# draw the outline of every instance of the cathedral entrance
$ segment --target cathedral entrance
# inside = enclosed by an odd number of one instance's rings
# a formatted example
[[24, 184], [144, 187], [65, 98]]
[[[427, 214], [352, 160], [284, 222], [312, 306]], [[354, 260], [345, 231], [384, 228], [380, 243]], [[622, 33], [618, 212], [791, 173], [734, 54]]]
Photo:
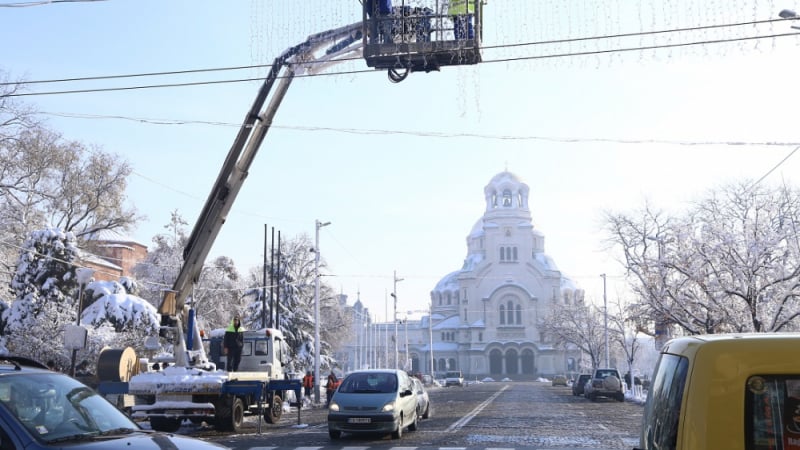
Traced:
[[509, 374], [514, 375], [519, 373], [519, 369], [518, 354], [516, 350], [511, 349], [506, 352], [505, 360], [506, 362], [506, 373]]
[[489, 364], [490, 374], [498, 375], [503, 373], [503, 356], [500, 350], [495, 349], [490, 352], [489, 357]]
[[522, 374], [529, 375], [534, 375], [535, 372], [534, 355], [533, 351], [529, 349], [526, 349], [522, 351], [521, 363], [522, 361]]

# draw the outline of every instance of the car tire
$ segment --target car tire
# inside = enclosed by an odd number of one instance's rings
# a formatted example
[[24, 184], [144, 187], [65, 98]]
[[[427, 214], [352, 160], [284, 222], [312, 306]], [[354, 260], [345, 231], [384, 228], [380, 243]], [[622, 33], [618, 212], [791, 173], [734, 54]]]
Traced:
[[396, 430], [392, 432], [392, 439], [400, 439], [402, 438], [403, 430], [403, 417], [401, 416], [398, 424]]
[[430, 404], [426, 404], [426, 407], [424, 412], [422, 416], [423, 419], [428, 419], [430, 416]]
[[603, 381], [603, 386], [605, 390], [610, 391], [619, 391], [621, 386], [620, 381], [617, 377], [612, 375], [607, 377]]
[[618, 393], [616, 396], [616, 400], [619, 402], [624, 402], [625, 398], [623, 393]]
[[408, 425], [408, 431], [409, 431], [413, 432], [417, 430], [418, 426], [418, 416], [415, 410], [415, 412], [412, 423]]
[[329, 430], [329, 435], [330, 439], [335, 440], [337, 440], [341, 438], [341, 436], [342, 432], [337, 430]]

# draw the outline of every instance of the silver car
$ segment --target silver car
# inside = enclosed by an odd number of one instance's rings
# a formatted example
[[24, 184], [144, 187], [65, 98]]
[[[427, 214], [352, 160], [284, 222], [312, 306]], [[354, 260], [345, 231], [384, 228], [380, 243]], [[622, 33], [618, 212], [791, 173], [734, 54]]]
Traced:
[[374, 369], [353, 372], [347, 375], [333, 396], [328, 409], [328, 430], [331, 439], [339, 439], [343, 433], [391, 433], [393, 439], [401, 439], [404, 427], [413, 432], [417, 429], [417, 411], [418, 399], [412, 379], [406, 372], [400, 370]]
[[411, 377], [414, 384], [414, 389], [417, 396], [417, 414], [419, 418], [426, 419], [430, 418], [430, 399], [427, 391], [424, 386], [422, 381], [415, 377]]

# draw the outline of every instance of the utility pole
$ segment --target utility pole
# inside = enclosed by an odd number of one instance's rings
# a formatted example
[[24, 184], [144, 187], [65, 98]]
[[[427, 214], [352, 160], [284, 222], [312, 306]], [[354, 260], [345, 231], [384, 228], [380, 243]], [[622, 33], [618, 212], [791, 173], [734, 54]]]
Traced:
[[394, 312], [393, 316], [394, 326], [394, 338], [395, 368], [399, 370], [398, 338], [397, 308], [397, 296], [396, 292], [397, 282], [404, 280], [397, 277], [396, 271], [394, 271], [393, 280], [393, 291], [391, 295], [394, 300]]
[[606, 284], [606, 274], [604, 273], [600, 275], [603, 279], [603, 290], [604, 312], [604, 328], [605, 350], [605, 366], [606, 368], [610, 367], [609, 347], [608, 334], [608, 320], [607, 307]]
[[315, 342], [314, 365], [314, 400], [316, 404], [320, 404], [320, 374], [319, 370], [320, 358], [319, 314], [319, 289], [320, 291], [319, 274], [320, 253], [319, 244], [319, 229], [332, 223], [330, 222], [321, 223], [318, 219], [315, 222], [315, 246], [314, 250], [315, 254], [315, 281], [314, 324]]
[[429, 309], [429, 316], [428, 320], [429, 324], [429, 341], [430, 363], [431, 375], [432, 379], [435, 379], [435, 369], [433, 349], [432, 326], [432, 310], [433, 302], [431, 302]]

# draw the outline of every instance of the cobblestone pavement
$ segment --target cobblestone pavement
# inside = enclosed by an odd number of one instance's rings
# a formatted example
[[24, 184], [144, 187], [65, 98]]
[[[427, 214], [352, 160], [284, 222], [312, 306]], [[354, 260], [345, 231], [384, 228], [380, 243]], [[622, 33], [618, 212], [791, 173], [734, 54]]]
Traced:
[[322, 407], [302, 409], [299, 422], [296, 409], [286, 412], [278, 424], [261, 423], [261, 434], [257, 432], [258, 420], [253, 416], [248, 417], [242, 431], [236, 434], [218, 432], [210, 428], [185, 425], [179, 432], [239, 449], [262, 448], [266, 446], [285, 448], [308, 447], [396, 446], [426, 448], [458, 447], [469, 448], [517, 448], [559, 450], [595, 449], [602, 450], [629, 450], [637, 445], [643, 407], [639, 404], [602, 399], [592, 402], [582, 397], [572, 396], [570, 388], [552, 386], [548, 383], [528, 382], [470, 384], [466, 387], [434, 388], [430, 390], [433, 408], [432, 418], [420, 422], [419, 431], [405, 433], [399, 442], [387, 436], [345, 436], [339, 441], [331, 442], [327, 436], [326, 409]]

